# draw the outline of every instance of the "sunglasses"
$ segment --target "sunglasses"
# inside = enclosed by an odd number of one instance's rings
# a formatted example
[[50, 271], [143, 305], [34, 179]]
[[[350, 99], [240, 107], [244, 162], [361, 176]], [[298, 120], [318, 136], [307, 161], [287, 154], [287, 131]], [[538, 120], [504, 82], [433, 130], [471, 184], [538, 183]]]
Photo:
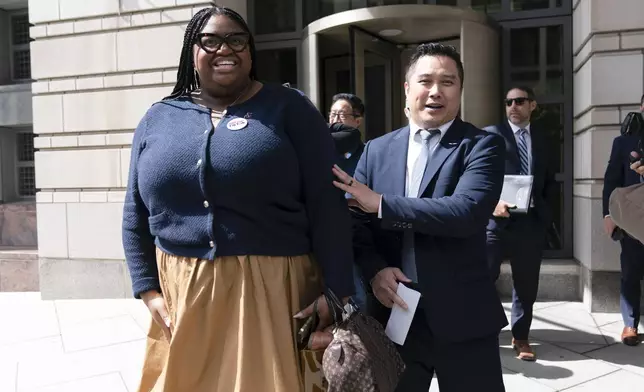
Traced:
[[504, 99], [505, 104], [507, 107], [511, 107], [513, 102], [516, 103], [517, 106], [522, 106], [524, 103], [533, 101], [532, 100], [532, 99], [524, 97], [521, 97], [517, 98]]
[[196, 37], [196, 42], [201, 49], [210, 54], [217, 52], [222, 46], [224, 44], [234, 52], [237, 53], [244, 51], [249, 43], [250, 35], [244, 32], [237, 32], [233, 33], [230, 33], [223, 36], [211, 33], [199, 33]]

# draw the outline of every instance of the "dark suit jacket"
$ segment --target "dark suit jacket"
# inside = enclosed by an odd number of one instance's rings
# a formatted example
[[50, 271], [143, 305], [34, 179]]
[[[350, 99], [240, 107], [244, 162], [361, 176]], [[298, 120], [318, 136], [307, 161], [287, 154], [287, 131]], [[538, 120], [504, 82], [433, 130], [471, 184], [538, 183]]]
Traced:
[[627, 135], [620, 135], [614, 139], [608, 164], [604, 176], [603, 199], [603, 216], [609, 215], [609, 199], [612, 192], [619, 187], [625, 187], [640, 183], [640, 176], [634, 171], [630, 169], [629, 155], [633, 151], [637, 151], [639, 137]]
[[462, 341], [498, 333], [508, 323], [490, 276], [486, 261], [486, 224], [497, 202], [502, 188], [504, 153], [503, 140], [457, 118], [442, 138], [427, 166], [420, 190], [421, 198], [405, 198], [405, 181], [409, 128], [408, 126], [368, 142], [356, 170], [355, 178], [382, 195], [382, 219], [378, 219], [377, 214], [354, 214], [356, 221], [354, 228], [354, 246], [356, 261], [369, 281], [384, 267], [401, 267], [402, 235], [405, 230], [414, 231], [418, 279], [418, 285], [423, 297], [422, 304], [430, 327], [435, 337], [449, 341]]
[[[549, 226], [552, 221], [552, 213], [549, 204], [550, 196], [555, 184], [554, 177], [554, 173], [549, 167], [547, 159], [547, 152], [543, 135], [538, 128], [531, 124], [530, 129], [532, 162], [531, 160], [531, 171], [534, 177], [532, 194], [534, 203], [534, 211], [537, 215], [544, 226]], [[520, 160], [516, 140], [513, 132], [507, 120], [495, 126], [485, 127], [486, 131], [502, 136], [505, 142], [506, 155], [505, 156], [505, 174], [510, 175], [518, 175], [520, 172]], [[504, 227], [510, 220], [506, 218], [491, 218], [487, 228], [491, 230]]]

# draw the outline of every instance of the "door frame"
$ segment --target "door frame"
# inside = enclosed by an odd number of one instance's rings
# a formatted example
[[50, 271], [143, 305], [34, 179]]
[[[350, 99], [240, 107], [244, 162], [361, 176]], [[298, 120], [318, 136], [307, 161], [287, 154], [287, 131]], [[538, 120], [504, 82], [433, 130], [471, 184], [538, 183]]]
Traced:
[[565, 259], [573, 257], [574, 243], [573, 199], [574, 171], [573, 166], [574, 162], [573, 147], [574, 143], [573, 120], [573, 67], [572, 44], [572, 22], [570, 17], [563, 16], [556, 17], [508, 21], [500, 23], [502, 27], [502, 40], [501, 45], [503, 78], [502, 83], [504, 91], [511, 85], [510, 72], [510, 30], [516, 28], [530, 28], [554, 26], [562, 26], [562, 67], [563, 89], [562, 94], [549, 94], [538, 97], [538, 103], [543, 104], [561, 103], [563, 114], [563, 172], [554, 174], [556, 182], [563, 185], [562, 230], [560, 234], [562, 238], [562, 246], [559, 250], [544, 250], [544, 259]]
[[[372, 53], [384, 59], [386, 63], [385, 99], [386, 101], [385, 107], [387, 108], [385, 129], [390, 132], [396, 128], [401, 122], [403, 111], [402, 92], [403, 92], [401, 76], [401, 50], [398, 45], [366, 30], [354, 25], [349, 25], [350, 57], [350, 81], [352, 88], [352, 92], [367, 102], [364, 87], [364, 83], [359, 83], [359, 77], [364, 81], [364, 59], [366, 53]], [[366, 135], [364, 129], [360, 130]], [[366, 40], [360, 38], [369, 38]]]

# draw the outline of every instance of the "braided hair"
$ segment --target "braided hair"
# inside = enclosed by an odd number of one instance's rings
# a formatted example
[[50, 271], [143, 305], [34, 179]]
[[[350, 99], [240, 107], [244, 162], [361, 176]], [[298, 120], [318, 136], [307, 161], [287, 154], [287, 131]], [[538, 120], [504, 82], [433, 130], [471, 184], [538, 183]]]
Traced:
[[202, 9], [195, 14], [190, 21], [185, 31], [179, 66], [177, 73], [177, 81], [171, 94], [163, 99], [172, 99], [187, 95], [194, 91], [200, 87], [200, 81], [195, 69], [193, 49], [197, 36], [203, 29], [205, 25], [212, 16], [220, 15], [228, 17], [239, 25], [243, 31], [249, 34], [249, 39], [248, 46], [251, 58], [251, 68], [249, 76], [252, 80], [256, 80], [256, 54], [254, 38], [246, 22], [240, 14], [230, 8], [217, 6], [213, 2], [211, 7]]

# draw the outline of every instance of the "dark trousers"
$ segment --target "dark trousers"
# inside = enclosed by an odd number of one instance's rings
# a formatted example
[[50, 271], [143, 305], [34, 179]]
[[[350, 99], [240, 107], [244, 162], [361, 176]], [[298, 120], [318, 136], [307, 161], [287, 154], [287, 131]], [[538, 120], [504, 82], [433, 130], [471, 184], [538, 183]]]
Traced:
[[511, 265], [513, 285], [511, 324], [513, 337], [518, 340], [528, 340], [530, 328], [533, 317], [533, 306], [536, 300], [538, 291], [540, 269], [545, 239], [545, 226], [533, 212], [523, 215], [516, 214], [510, 217], [507, 222], [502, 221], [496, 229], [487, 231], [487, 248], [488, 264], [494, 281], [499, 278], [501, 264], [505, 258], [509, 258]]
[[640, 242], [630, 237], [626, 237], [620, 241], [622, 250], [620, 255], [621, 273], [620, 298], [621, 311], [624, 323], [626, 327], [630, 327], [637, 328], [640, 320], [640, 312], [641, 290], [640, 282], [644, 277], [644, 245]]
[[428, 392], [433, 376], [436, 374], [441, 392], [457, 392], [472, 391], [505, 392], [500, 358], [498, 334], [491, 336], [457, 343], [447, 342], [434, 338], [427, 322], [425, 314], [418, 308], [404, 345], [398, 348], [407, 367], [399, 381], [396, 392]]

